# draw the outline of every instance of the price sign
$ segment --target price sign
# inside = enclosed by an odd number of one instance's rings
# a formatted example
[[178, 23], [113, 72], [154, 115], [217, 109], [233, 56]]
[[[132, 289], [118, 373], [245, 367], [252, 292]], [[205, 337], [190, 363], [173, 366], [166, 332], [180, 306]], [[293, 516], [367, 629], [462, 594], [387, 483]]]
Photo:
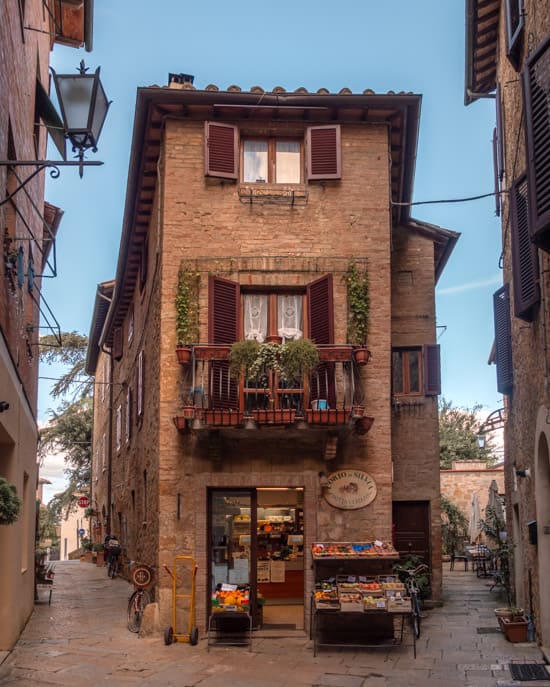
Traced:
[[81, 508], [85, 508], [89, 507], [90, 503], [90, 500], [88, 496], [82, 496], [78, 498], [78, 504]]

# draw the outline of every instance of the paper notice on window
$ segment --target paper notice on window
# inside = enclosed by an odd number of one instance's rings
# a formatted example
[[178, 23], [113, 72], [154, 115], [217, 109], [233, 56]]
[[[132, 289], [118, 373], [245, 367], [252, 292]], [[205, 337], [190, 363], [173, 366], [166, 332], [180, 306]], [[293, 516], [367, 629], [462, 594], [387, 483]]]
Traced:
[[257, 583], [270, 583], [270, 561], [267, 560], [263, 561], [257, 561]]
[[285, 561], [274, 561], [273, 559], [270, 563], [270, 577], [272, 583], [285, 583]]
[[229, 579], [230, 583], [237, 585], [243, 584], [247, 584], [249, 581], [249, 559], [234, 559], [234, 568], [229, 570]]

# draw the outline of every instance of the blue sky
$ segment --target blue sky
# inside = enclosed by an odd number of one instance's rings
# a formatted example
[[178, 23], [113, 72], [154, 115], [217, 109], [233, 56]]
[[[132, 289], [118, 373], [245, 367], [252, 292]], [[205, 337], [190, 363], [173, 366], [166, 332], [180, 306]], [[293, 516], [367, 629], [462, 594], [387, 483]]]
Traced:
[[[44, 296], [63, 329], [88, 333], [97, 283], [114, 277], [121, 229], [137, 86], [166, 85], [169, 72], [194, 74], [197, 89], [213, 83], [224, 89], [235, 83], [245, 90], [257, 84], [268, 90], [280, 85], [290, 91], [302, 86], [311, 91], [324, 87], [335, 93], [345, 86], [358, 93], [369, 87], [376, 92], [415, 92], [423, 95], [414, 196], [415, 201], [463, 198], [493, 191], [491, 136], [495, 119], [494, 100], [481, 100], [466, 108], [463, 103], [464, 75], [464, 2], [443, 0], [341, 0], [337, 3], [326, 0], [279, 0], [275, 3], [233, 2], [184, 3], [178, 0], [95, 0], [94, 45], [93, 53], [55, 46], [51, 65], [60, 73], [73, 72], [82, 58], [93, 70], [100, 64], [102, 81], [112, 103], [95, 158], [105, 161], [103, 167], [86, 169], [82, 181], [75, 169], [63, 169], [59, 179], [47, 182], [47, 199], [65, 211], [57, 243], [58, 277], [44, 281]], [[437, 289], [437, 311], [442, 358], [443, 396], [460, 407], [482, 404], [488, 413], [501, 405], [494, 367], [487, 364], [493, 337], [492, 294], [501, 284], [499, 222], [494, 213], [493, 198], [466, 203], [423, 205], [413, 208], [412, 216], [462, 233]], [[45, 419], [47, 409], [55, 405], [49, 397], [49, 382], [42, 380], [39, 398], [39, 419]], [[41, 375], [54, 377], [57, 371], [44, 368]]]

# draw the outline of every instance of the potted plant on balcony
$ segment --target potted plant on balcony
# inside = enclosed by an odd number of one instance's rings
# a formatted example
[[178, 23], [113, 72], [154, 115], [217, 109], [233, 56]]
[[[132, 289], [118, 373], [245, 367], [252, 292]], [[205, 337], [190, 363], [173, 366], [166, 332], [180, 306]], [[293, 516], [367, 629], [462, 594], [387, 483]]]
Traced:
[[347, 332], [348, 342], [354, 346], [355, 361], [359, 364], [366, 364], [370, 357], [370, 352], [367, 347], [367, 342], [369, 330], [370, 309], [369, 286], [368, 273], [366, 267], [360, 267], [354, 258], [349, 263], [343, 278], [347, 287], [348, 309], [348, 319]]
[[200, 273], [188, 262], [182, 261], [179, 267], [175, 302], [176, 312], [176, 352], [180, 363], [187, 364], [191, 361], [192, 344], [198, 342], [199, 336], [199, 295], [201, 279]]
[[297, 380], [302, 380], [304, 376], [312, 373], [318, 366], [320, 361], [319, 352], [316, 346], [310, 339], [304, 338], [300, 338], [285, 343], [281, 348], [279, 358], [279, 362], [283, 378], [288, 381]]
[[248, 378], [251, 368], [256, 362], [259, 354], [260, 344], [254, 339], [252, 340], [245, 340], [234, 342], [231, 347], [230, 356], [230, 374], [233, 379], [240, 379], [242, 373]]

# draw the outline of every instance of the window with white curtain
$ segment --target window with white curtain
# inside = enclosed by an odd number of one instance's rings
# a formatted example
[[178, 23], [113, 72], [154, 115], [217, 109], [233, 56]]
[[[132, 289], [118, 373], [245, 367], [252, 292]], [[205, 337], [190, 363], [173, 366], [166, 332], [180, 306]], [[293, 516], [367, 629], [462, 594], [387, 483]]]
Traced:
[[303, 294], [246, 294], [243, 298], [243, 321], [244, 339], [249, 340], [255, 340], [262, 344], [270, 336], [279, 336], [285, 341], [303, 338]]
[[278, 335], [283, 338], [283, 342], [293, 340], [299, 339], [303, 337], [302, 313], [302, 295], [282, 295], [277, 297], [278, 319]]
[[247, 340], [255, 340], [260, 343], [264, 342], [268, 334], [268, 295], [249, 294], [244, 296], [244, 311], [243, 315], [244, 331], [244, 338]]

